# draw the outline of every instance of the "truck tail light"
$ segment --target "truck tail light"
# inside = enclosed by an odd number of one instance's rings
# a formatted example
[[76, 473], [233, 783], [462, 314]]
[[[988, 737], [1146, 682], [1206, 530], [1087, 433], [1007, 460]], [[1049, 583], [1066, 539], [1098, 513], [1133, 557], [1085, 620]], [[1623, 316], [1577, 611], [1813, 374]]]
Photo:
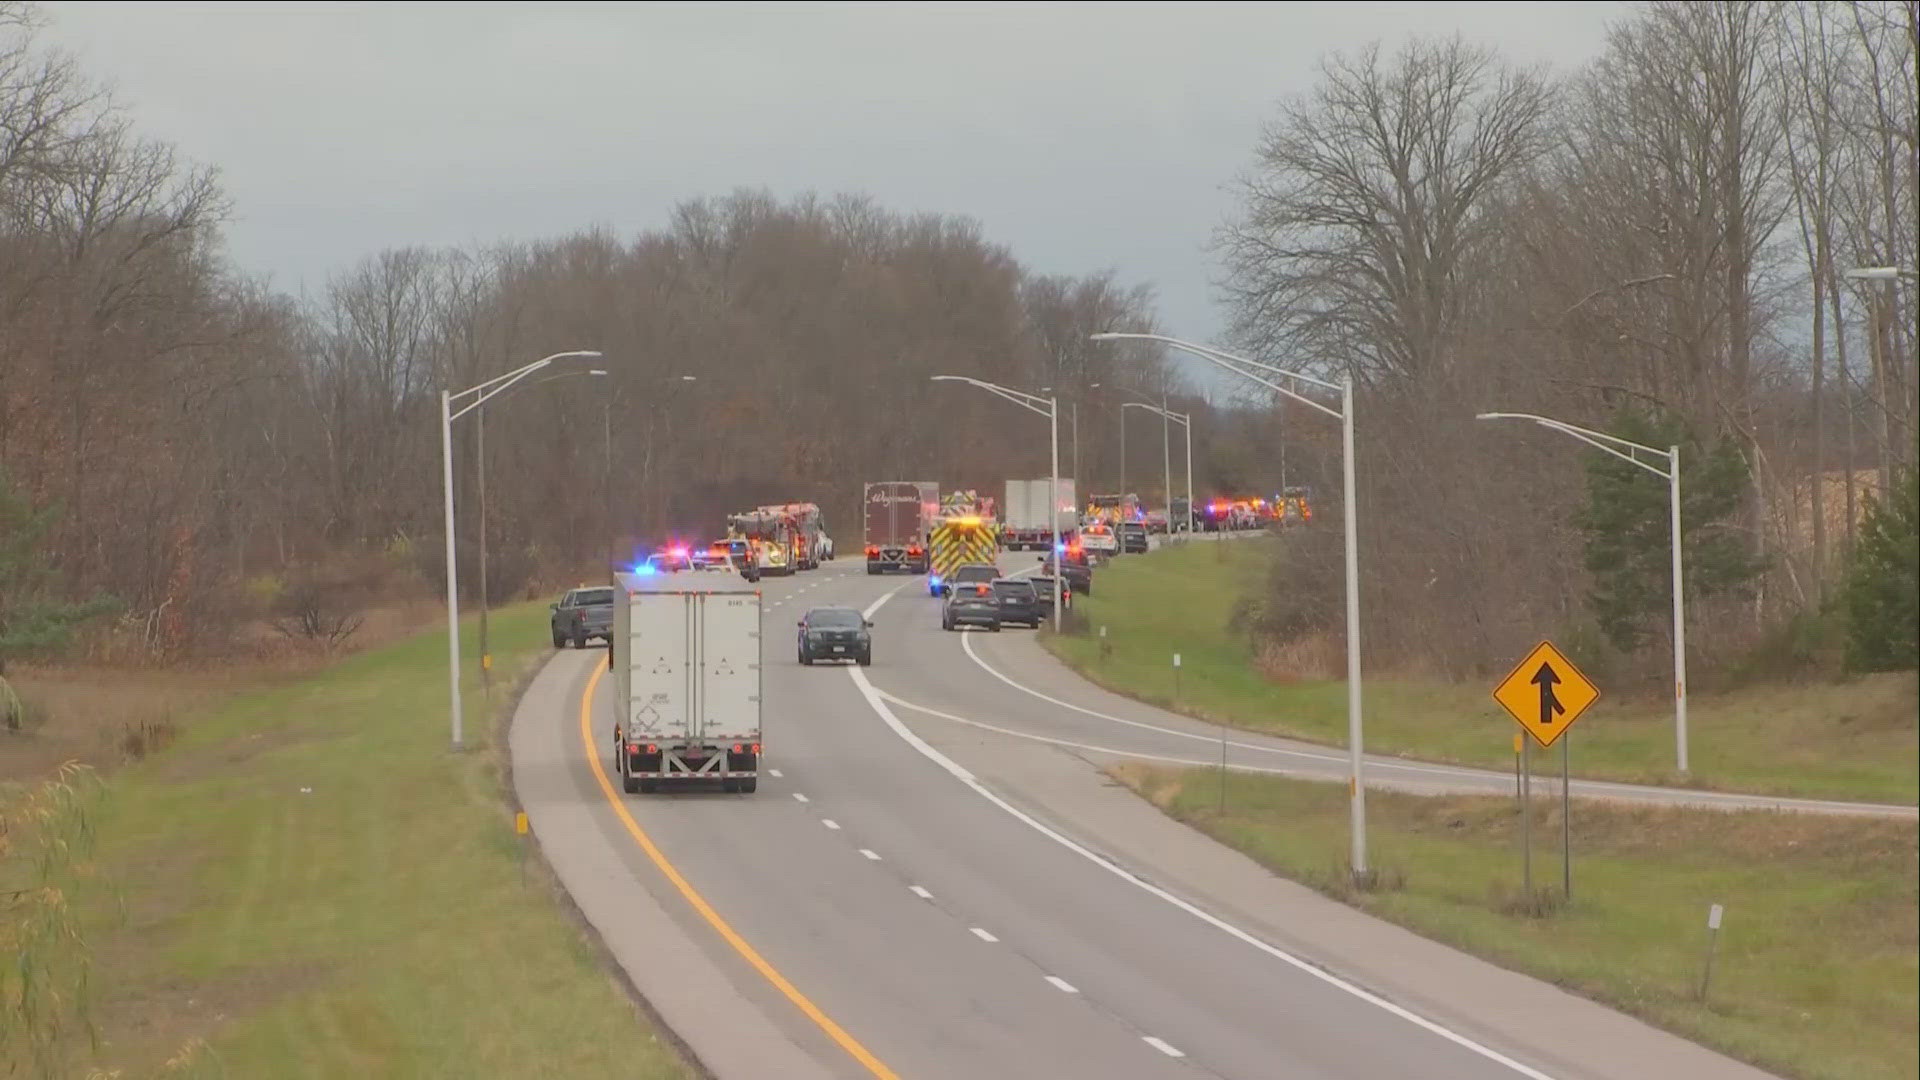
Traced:
[[629, 743], [627, 746], [627, 751], [630, 755], [637, 754], [641, 752], [640, 744]]
[[751, 744], [751, 751], [755, 756], [759, 756], [761, 753], [761, 743]]

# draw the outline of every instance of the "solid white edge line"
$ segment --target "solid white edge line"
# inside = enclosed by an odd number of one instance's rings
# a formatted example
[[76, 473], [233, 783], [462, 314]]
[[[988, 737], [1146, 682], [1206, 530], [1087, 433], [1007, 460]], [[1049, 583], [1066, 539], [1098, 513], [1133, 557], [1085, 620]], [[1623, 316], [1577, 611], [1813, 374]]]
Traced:
[[932, 900], [933, 896], [928, 890], [918, 885], [912, 885], [908, 887], [915, 895], [925, 900]]
[[[883, 690], [877, 690], [878, 694], [890, 704], [941, 719], [1012, 737], [1089, 752], [1189, 766], [1216, 767], [1218, 760], [1187, 759], [1076, 742], [1025, 732], [943, 712], [908, 700]], [[1272, 767], [1230, 764], [1230, 771], [1291, 777], [1344, 784], [1346, 778], [1342, 776], [1304, 772]]]
[[[1575, 778], [1571, 785], [1572, 794], [1602, 797], [1611, 794], [1649, 805], [1687, 804], [1749, 810], [1773, 810], [1828, 811], [1859, 816], [1903, 818], [1920, 817], [1920, 807], [1721, 792], [1702, 789], [1670, 788]], [[962, 635], [961, 648], [975, 664], [1001, 682], [1021, 692], [1061, 708], [1106, 721], [1218, 746], [1222, 738], [1115, 716], [1058, 699], [1021, 684], [985, 662], [975, 651], [970, 638]], [[1365, 760], [1366, 769], [1450, 777], [1490, 783], [1505, 777], [1504, 773], [1444, 766], [1415, 764], [1369, 756]], [[1269, 746], [1227, 739], [1229, 747], [1346, 765], [1347, 756]]]
[[1184, 1053], [1156, 1036], [1147, 1035], [1142, 1037], [1144, 1042], [1168, 1056], [1174, 1058], [1181, 1058], [1186, 1057]]
[[984, 942], [993, 943], [997, 943], [999, 939], [985, 929], [977, 927], [969, 928], [973, 934]]
[[[1261, 939], [1142, 878], [1062, 834], [999, 797], [964, 768], [921, 739], [897, 718], [859, 667], [845, 669], [876, 714], [892, 730], [922, 754], [1011, 816], [1103, 869], [1262, 952], [1332, 986], [1453, 1043], [1507, 1067], [1530, 1080], [1555, 1080], [1546, 1074], [1350, 982]], [[898, 586], [873, 602], [863, 613], [869, 620], [898, 590]]]
[[1079, 992], [1074, 986], [1063, 979], [1053, 975], [1048, 975], [1044, 977], [1048, 982], [1064, 993], [1075, 994]]

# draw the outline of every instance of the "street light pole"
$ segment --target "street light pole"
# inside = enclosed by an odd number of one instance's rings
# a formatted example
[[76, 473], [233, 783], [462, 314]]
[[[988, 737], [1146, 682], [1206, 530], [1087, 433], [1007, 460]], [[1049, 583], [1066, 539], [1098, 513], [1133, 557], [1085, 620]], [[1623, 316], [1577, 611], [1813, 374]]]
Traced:
[[[1489, 412], [1476, 415], [1480, 420], [1507, 419], [1529, 421], [1569, 436], [1667, 480], [1670, 488], [1672, 627], [1675, 716], [1676, 761], [1678, 771], [1684, 775], [1690, 773], [1686, 676], [1683, 549], [1682, 537], [1680, 448], [1676, 445], [1664, 450], [1534, 414]], [[1637, 457], [1636, 451], [1667, 459], [1667, 468], [1663, 470]]]
[[1055, 633], [1061, 633], [1064, 574], [1064, 555], [1060, 539], [1058, 405], [1058, 396], [1043, 397], [965, 376], [934, 375], [930, 381], [955, 381], [969, 384], [994, 394], [1049, 419], [1051, 466], [1049, 513], [1052, 535], [1052, 556], [1054, 561], [1053, 586], [1053, 620]]
[[1172, 528], [1171, 495], [1172, 491], [1170, 461], [1170, 424], [1176, 416], [1164, 407], [1164, 398], [1163, 405], [1158, 407], [1142, 402], [1123, 402], [1122, 407], [1124, 429], [1124, 409], [1130, 407], [1143, 409], [1160, 414], [1163, 420], [1163, 468], [1165, 472], [1164, 493], [1169, 532], [1171, 534]]
[[[1350, 376], [1337, 384], [1308, 375], [1260, 363], [1204, 346], [1158, 334], [1105, 332], [1091, 335], [1092, 341], [1137, 340], [1154, 341], [1197, 356], [1342, 422], [1345, 505], [1346, 607], [1350, 775], [1349, 782], [1352, 873], [1357, 881], [1366, 882], [1371, 876], [1367, 864], [1361, 664], [1361, 633], [1358, 592], [1356, 483], [1353, 444], [1353, 396]], [[1334, 409], [1255, 372], [1266, 372], [1306, 385], [1340, 393], [1341, 409]]]
[[[440, 416], [442, 430], [444, 523], [447, 591], [451, 745], [455, 752], [464, 749], [462, 705], [460, 689], [460, 657], [457, 586], [457, 544], [455, 526], [452, 449], [452, 422], [460, 417], [483, 406], [487, 401], [512, 387], [521, 380], [560, 359], [573, 358], [599, 358], [602, 354], [596, 351], [569, 351], [551, 355], [458, 392], [442, 391]], [[455, 408], [455, 402], [469, 397], [473, 399]]]

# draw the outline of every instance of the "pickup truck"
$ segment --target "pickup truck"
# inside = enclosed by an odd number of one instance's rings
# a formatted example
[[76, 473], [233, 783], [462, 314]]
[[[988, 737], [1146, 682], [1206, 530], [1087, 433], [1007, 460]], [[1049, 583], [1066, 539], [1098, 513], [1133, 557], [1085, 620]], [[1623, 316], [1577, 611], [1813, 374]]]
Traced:
[[551, 605], [550, 626], [554, 648], [562, 648], [570, 641], [575, 648], [584, 648], [591, 639], [599, 639], [612, 643], [614, 592], [610, 586], [576, 588], [565, 593], [559, 601]]

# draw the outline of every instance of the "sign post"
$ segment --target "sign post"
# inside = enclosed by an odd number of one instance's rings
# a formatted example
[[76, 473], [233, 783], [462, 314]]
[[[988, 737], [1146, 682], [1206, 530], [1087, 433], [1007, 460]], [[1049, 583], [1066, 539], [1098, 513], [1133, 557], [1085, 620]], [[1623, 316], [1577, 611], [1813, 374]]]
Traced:
[[[1543, 748], [1562, 742], [1563, 843], [1563, 888], [1570, 899], [1570, 770], [1568, 744], [1563, 741], [1569, 728], [1600, 698], [1599, 690], [1549, 641], [1542, 641], [1494, 688], [1493, 699]], [[1522, 791], [1522, 835], [1527, 851], [1523, 859], [1524, 885], [1531, 901], [1530, 844], [1530, 791]], [[1524, 761], [1522, 770], [1530, 788], [1530, 769]]]
[[1708, 993], [1719, 931], [1721, 927], [1724, 907], [1718, 903], [1710, 904], [1707, 923], [1708, 932], [1708, 942], [1703, 972], [1698, 995], [1699, 1000], [1705, 1002]]
[[1570, 829], [1570, 788], [1569, 779], [1570, 735], [1565, 735], [1560, 740], [1562, 751], [1563, 838], [1563, 897], [1569, 901], [1571, 897]]

